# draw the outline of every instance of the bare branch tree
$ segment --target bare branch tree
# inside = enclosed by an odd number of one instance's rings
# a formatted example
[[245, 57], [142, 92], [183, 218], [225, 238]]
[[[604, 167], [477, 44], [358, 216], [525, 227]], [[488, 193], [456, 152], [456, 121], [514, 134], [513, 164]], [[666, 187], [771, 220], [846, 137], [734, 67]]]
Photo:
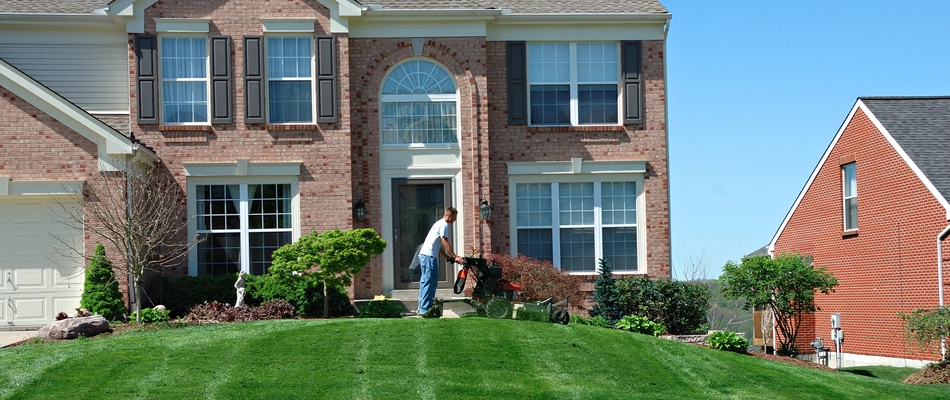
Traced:
[[681, 280], [688, 282], [704, 282], [708, 280], [708, 267], [709, 259], [704, 250], [698, 257], [694, 258], [691, 253], [687, 255], [687, 259], [680, 264], [682, 265], [680, 275]]
[[[116, 267], [132, 277], [135, 290], [130, 290], [129, 295], [135, 305], [137, 322], [141, 322], [142, 277], [147, 272], [159, 272], [163, 267], [176, 265], [186, 258], [190, 245], [187, 239], [187, 212], [181, 188], [171, 175], [160, 165], [150, 165], [144, 162], [132, 160], [126, 163], [121, 171], [95, 173], [85, 182], [81, 192], [74, 192], [71, 201], [80, 200], [78, 209], [70, 201], [57, 200], [61, 210], [55, 210], [60, 220], [71, 227], [89, 233], [92, 239], [105, 241], [113, 251], [118, 252], [123, 262], [115, 263]], [[68, 250], [81, 255], [85, 254], [83, 243], [78, 244], [62, 241]]]

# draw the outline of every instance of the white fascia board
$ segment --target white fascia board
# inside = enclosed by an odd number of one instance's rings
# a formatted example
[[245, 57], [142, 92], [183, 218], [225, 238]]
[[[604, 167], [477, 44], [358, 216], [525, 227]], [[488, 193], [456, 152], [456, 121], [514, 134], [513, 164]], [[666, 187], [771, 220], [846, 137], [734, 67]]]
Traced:
[[156, 0], [116, 0], [108, 4], [107, 14], [115, 19], [117, 22], [124, 21], [127, 33], [144, 33], [145, 17], [145, 10], [158, 1]]
[[135, 146], [130, 139], [65, 99], [45, 86], [40, 84], [19, 70], [0, 59], [0, 86], [5, 88], [15, 95], [34, 106], [92, 142], [96, 143], [100, 162], [100, 168], [111, 169], [109, 166], [113, 164], [113, 157], [124, 157], [139, 152], [151, 153], [148, 150]]
[[214, 177], [233, 176], [299, 176], [302, 162], [250, 162], [245, 159], [239, 159], [234, 162], [206, 163], [184, 163], [185, 175], [191, 177], [195, 177], [210, 176]]
[[350, 37], [355, 38], [394, 38], [417, 37], [485, 37], [487, 33], [486, 25], [493, 20], [499, 14], [501, 10], [368, 10], [360, 19], [353, 19], [349, 21]]
[[168, 32], [171, 33], [208, 33], [209, 31], [210, 19], [202, 18], [155, 18], [156, 31], [162, 33]]
[[363, 9], [359, 4], [351, 0], [317, 0], [324, 6], [330, 10], [330, 33], [349, 33], [349, 18], [354, 17], [361, 17]]
[[664, 40], [666, 36], [666, 28], [670, 18], [670, 14], [616, 14], [604, 15], [582, 14], [550, 14], [540, 15], [518, 14], [502, 14], [488, 26], [487, 41], [527, 40], [532, 41], [627, 40]]
[[770, 255], [774, 255], [775, 245], [779, 237], [782, 233], [816, 178], [820, 170], [825, 164], [843, 133], [850, 124], [858, 109], [862, 111], [893, 148], [938, 201], [946, 209], [946, 218], [950, 221], [950, 204], [935, 187], [914, 162], [906, 153], [862, 101], [858, 99], [824, 153], [778, 229], [767, 247]]

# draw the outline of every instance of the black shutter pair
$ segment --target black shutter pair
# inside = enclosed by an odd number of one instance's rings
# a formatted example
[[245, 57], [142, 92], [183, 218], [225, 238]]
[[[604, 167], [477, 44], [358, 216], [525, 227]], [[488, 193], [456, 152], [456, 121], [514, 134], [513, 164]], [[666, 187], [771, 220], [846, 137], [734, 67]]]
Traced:
[[[526, 48], [526, 42], [507, 42], [508, 123], [508, 125], [528, 125], [528, 96]], [[624, 124], [638, 124], [643, 122], [642, 114], [641, 54], [641, 41], [622, 41], [621, 46], [621, 66], [623, 93]]]
[[[265, 108], [264, 65], [265, 59], [262, 36], [246, 36], [244, 41], [245, 103], [245, 123], [266, 123]], [[332, 123], [338, 121], [336, 112], [337, 106], [336, 83], [336, 67], [334, 40], [332, 36], [316, 36], [315, 40], [316, 46], [316, 81], [315, 96], [317, 103], [317, 123]]]
[[[157, 37], [153, 35], [137, 35], [135, 39], [136, 70], [137, 80], [136, 91], [138, 110], [138, 124], [160, 124], [159, 111], [160, 105], [158, 93], [159, 83]], [[210, 96], [212, 113], [210, 123], [215, 124], [224, 124], [232, 122], [231, 113], [231, 71], [230, 38], [226, 36], [211, 36], [211, 91]]]

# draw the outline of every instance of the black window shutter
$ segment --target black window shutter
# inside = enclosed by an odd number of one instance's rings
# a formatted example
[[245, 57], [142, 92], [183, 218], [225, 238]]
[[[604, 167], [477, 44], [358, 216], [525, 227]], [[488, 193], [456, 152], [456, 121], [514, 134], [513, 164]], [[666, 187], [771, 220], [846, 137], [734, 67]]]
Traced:
[[643, 122], [642, 92], [643, 88], [642, 82], [641, 41], [622, 41], [622, 62], [624, 115], [623, 124], [639, 124]]
[[317, 123], [332, 123], [338, 121], [336, 109], [337, 109], [335, 53], [334, 39], [333, 36], [318, 36], [315, 38], [317, 58], [316, 56], [316, 88], [317, 110]]
[[507, 42], [507, 73], [508, 95], [508, 124], [513, 126], [516, 125], [527, 125], [528, 121], [527, 112], [528, 106], [527, 89], [527, 75], [526, 42]]
[[265, 123], [264, 115], [265, 103], [263, 56], [262, 36], [246, 36], [244, 39], [244, 55], [245, 123]]
[[158, 124], [158, 85], [157, 68], [157, 38], [153, 35], [138, 35], [135, 37], [136, 73], [137, 82], [136, 89], [136, 95], [138, 106], [138, 124]]
[[230, 38], [227, 36], [214, 36], [210, 38], [212, 43], [211, 50], [211, 106], [212, 112], [211, 123], [216, 124], [226, 124], [232, 122], [231, 109], [231, 67]]

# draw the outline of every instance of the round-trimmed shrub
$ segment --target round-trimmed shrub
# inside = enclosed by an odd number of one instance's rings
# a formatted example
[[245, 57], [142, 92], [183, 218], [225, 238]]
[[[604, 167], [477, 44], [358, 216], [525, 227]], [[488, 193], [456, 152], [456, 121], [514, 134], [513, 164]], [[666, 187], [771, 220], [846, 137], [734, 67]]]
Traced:
[[391, 300], [373, 300], [360, 307], [359, 314], [359, 318], [401, 318], [402, 307]]

